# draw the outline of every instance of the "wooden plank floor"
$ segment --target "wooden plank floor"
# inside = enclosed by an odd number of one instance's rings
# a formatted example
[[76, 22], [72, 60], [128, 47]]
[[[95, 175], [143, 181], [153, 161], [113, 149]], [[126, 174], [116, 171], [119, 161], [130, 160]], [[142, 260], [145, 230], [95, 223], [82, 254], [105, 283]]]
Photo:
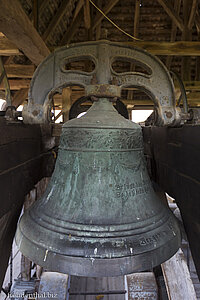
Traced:
[[125, 300], [125, 295], [122, 294], [118, 295], [104, 295], [104, 297], [100, 297], [101, 293], [101, 292], [117, 290], [117, 291], [121, 290], [125, 290], [124, 283], [124, 277], [120, 276], [121, 277], [105, 277], [101, 278], [91, 277], [85, 277], [71, 276], [70, 285], [70, 292], [78, 293], [83, 292], [98, 292], [98, 295], [70, 295], [69, 300], [101, 300], [99, 299], [108, 300]]

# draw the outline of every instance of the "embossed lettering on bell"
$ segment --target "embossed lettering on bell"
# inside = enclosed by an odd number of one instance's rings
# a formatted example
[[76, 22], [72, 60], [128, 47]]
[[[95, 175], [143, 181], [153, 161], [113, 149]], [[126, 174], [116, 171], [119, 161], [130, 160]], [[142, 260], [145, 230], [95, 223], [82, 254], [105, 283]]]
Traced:
[[78, 119], [74, 119], [67, 122], [63, 126], [57, 160], [54, 172], [45, 194], [22, 217], [19, 223], [16, 238], [17, 243], [23, 254], [46, 269], [53, 271], [82, 276], [114, 276], [147, 270], [162, 263], [173, 255], [179, 248], [181, 239], [180, 232], [176, 219], [169, 209], [158, 198], [153, 189], [147, 172], [143, 150], [143, 144], [141, 127], [119, 115], [108, 98], [99, 98], [88, 111], [85, 115]]

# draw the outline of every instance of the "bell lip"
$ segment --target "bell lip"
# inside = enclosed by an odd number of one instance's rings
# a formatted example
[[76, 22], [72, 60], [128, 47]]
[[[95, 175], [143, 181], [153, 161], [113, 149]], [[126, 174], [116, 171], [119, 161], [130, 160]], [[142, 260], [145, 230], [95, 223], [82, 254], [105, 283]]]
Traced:
[[76, 276], [99, 277], [112, 277], [125, 275], [137, 272], [146, 271], [161, 264], [172, 257], [177, 252], [181, 245], [181, 235], [174, 236], [165, 244], [157, 248], [140, 254], [127, 256], [119, 258], [93, 258], [70, 256], [66, 256], [52, 252], [40, 246], [36, 245], [21, 233], [17, 230], [15, 238], [18, 247], [21, 252], [23, 247], [23, 255], [49, 271], [57, 272]]

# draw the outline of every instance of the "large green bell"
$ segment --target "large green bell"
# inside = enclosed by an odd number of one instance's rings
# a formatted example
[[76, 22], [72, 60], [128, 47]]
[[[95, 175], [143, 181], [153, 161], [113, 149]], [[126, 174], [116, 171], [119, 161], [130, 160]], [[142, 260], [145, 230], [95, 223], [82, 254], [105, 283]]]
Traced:
[[143, 148], [141, 127], [119, 115], [107, 98], [100, 98], [83, 117], [69, 121], [63, 126], [56, 167], [44, 196], [33, 205], [22, 217], [19, 223], [16, 236], [16, 242], [23, 254], [36, 263], [49, 270], [76, 275], [91, 276], [116, 276], [146, 270], [162, 263], [173, 255], [179, 247], [181, 239], [178, 225], [175, 218], [168, 208], [157, 197], [153, 189], [146, 169]]

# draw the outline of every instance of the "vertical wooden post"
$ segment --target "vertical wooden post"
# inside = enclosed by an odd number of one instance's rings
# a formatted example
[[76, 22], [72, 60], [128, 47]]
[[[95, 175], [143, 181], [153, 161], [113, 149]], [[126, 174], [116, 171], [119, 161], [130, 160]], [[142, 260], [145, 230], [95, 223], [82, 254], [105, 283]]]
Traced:
[[[190, 12], [190, 0], [183, 0], [183, 7], [184, 25], [184, 29], [182, 35], [182, 40], [185, 41], [189, 41], [192, 39], [192, 35], [191, 31], [188, 27], [188, 23]], [[191, 79], [191, 58], [189, 57], [184, 57], [183, 55], [182, 62], [182, 68], [181, 70], [182, 80], [186, 81], [190, 81]]]
[[71, 101], [71, 88], [67, 87], [69, 88], [64, 88], [62, 92], [62, 106], [63, 118], [63, 122], [65, 122], [69, 120], [69, 111], [71, 107], [72, 102]]
[[[135, 0], [135, 5], [134, 22], [134, 37], [136, 37], [137, 38], [139, 34], [139, 25], [140, 9], [140, 5], [141, 1], [139, 0]], [[131, 90], [129, 90], [127, 94], [127, 98], [133, 100], [134, 94], [135, 93]], [[131, 64], [130, 69], [130, 71], [134, 71], [134, 69], [135, 69], [133, 64]]]

